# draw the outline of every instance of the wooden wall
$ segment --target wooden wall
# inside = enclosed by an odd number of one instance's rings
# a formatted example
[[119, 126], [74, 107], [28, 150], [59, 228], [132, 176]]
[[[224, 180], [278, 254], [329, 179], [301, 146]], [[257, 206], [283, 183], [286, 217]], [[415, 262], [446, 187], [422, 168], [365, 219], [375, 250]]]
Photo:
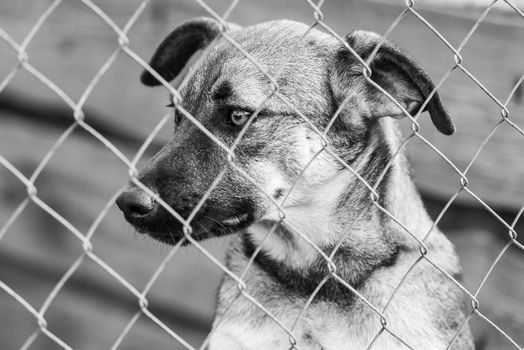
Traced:
[[[77, 130], [56, 153], [37, 181], [40, 197], [84, 233], [112, 196], [127, 180], [127, 168], [101, 144], [81, 130]], [[28, 49], [29, 61], [77, 101], [92, 77], [118, 45], [116, 34], [81, 2], [66, 2], [60, 5], [34, 38]], [[108, 349], [139, 306], [136, 299], [101, 267], [87, 258], [59, 294], [46, 315], [50, 329], [76, 349]], [[16, 290], [36, 308], [40, 307], [51, 290], [68, 268], [82, 253], [81, 243], [63, 227], [35, 205], [30, 204], [0, 242], [0, 279]], [[72, 114], [56, 96], [27, 72], [21, 71], [0, 96], [0, 153], [29, 176], [72, 119]], [[167, 93], [161, 89], [148, 89], [138, 83], [140, 67], [122, 53], [86, 101], [87, 122], [92, 123], [129, 157], [133, 156], [142, 141], [166, 112]], [[158, 317], [197, 346], [202, 340], [212, 319], [214, 295], [221, 276], [221, 271], [193, 247], [178, 252], [149, 294], [151, 309]], [[457, 69], [442, 86], [441, 93], [457, 125], [457, 134], [451, 137], [440, 136], [423, 115], [421, 132], [462, 170], [500, 117], [500, 111], [473, 82]], [[524, 51], [524, 21], [493, 13], [463, 49], [464, 66], [502, 101], [523, 72], [521, 63]], [[468, 173], [471, 189], [509, 220], [524, 203], [524, 164], [522, 155], [524, 136], [502, 124]], [[507, 237], [503, 229], [467, 195], [461, 195], [443, 222], [463, 259], [468, 287], [478, 284]], [[94, 252], [137, 288], [142, 289], [169, 249], [135, 234], [112, 206], [93, 237]], [[522, 343], [523, 287], [518, 277], [524, 273], [522, 252], [510, 249], [480, 295], [485, 311]], [[130, 32], [131, 48], [147, 60], [159, 41], [177, 22], [207, 14], [192, 1], [152, 1]], [[426, 196], [429, 210], [436, 215], [445, 202], [459, 187], [459, 177], [426, 146], [415, 139], [406, 147], [412, 159], [415, 179]], [[347, 33], [359, 27], [383, 33], [403, 8], [386, 3], [334, 0], [326, 2], [324, 9], [325, 21], [339, 33]], [[449, 50], [415, 16], [407, 15], [391, 36], [421, 61], [436, 81], [455, 64]], [[313, 23], [312, 9], [304, 2], [242, 0], [232, 15], [233, 21], [243, 24], [284, 17]], [[35, 320], [6, 294], [0, 292], [0, 344], [7, 349], [19, 347], [36, 326]], [[20, 42], [50, 1], [26, 1], [0, 3], [0, 27]], [[453, 14], [421, 9], [421, 13], [456, 47], [473, 24], [478, 12], [470, 10]], [[122, 349], [165, 349], [182, 348], [149, 320], [142, 317], [124, 342]], [[5, 169], [0, 167], [0, 226], [25, 197], [24, 187]], [[140, 1], [110, 0], [99, 4], [121, 27]], [[16, 65], [16, 56], [5, 43], [0, 42], [0, 80]], [[508, 105], [511, 119], [524, 128], [523, 95], [520, 90]], [[500, 350], [509, 344], [481, 322], [475, 325], [477, 332], [491, 335], [485, 341]], [[206, 247], [222, 260], [227, 241], [206, 242]], [[32, 349], [55, 349], [53, 344], [41, 337]], [[166, 140], [169, 134], [169, 126], [156, 139], [156, 146]], [[212, 2], [218, 12], [224, 11], [228, 1]], [[409, 130], [409, 123], [403, 123], [404, 130]]]

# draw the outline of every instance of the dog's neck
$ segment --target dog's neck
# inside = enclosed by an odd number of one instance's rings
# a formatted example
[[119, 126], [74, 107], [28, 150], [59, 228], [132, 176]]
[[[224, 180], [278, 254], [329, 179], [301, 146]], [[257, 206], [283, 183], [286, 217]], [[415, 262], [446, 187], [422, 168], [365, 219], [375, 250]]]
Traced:
[[[431, 227], [431, 222], [422, 206], [421, 200], [410, 177], [406, 160], [401, 150], [393, 157], [400, 145], [399, 134], [393, 121], [385, 119], [378, 124], [370, 143], [353, 163], [357, 172], [372, 186], [381, 178], [376, 190], [379, 199], [374, 204], [371, 200], [370, 191], [349, 169], [342, 170], [328, 183], [313, 189], [314, 205], [293, 206], [286, 209], [286, 217], [280, 225], [273, 221], [261, 221], [251, 226], [243, 237], [243, 247], [246, 257], [251, 256], [259, 246], [261, 247], [254, 261], [264, 272], [284, 286], [307, 295], [330, 273], [325, 257], [330, 257], [337, 267], [337, 273], [342, 279], [355, 288], [359, 287], [373, 271], [393, 264], [400, 249], [412, 249], [416, 243], [392, 217], [399, 221], [412, 232], [420, 234]], [[318, 297], [336, 300], [352, 300], [352, 293], [331, 277], [319, 291]], [[390, 159], [392, 163], [386, 173], [382, 174]]]

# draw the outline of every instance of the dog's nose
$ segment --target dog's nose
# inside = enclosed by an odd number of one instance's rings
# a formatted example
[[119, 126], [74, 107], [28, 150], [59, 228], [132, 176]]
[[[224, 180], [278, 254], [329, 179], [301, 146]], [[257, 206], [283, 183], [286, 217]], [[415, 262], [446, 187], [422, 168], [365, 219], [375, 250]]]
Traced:
[[134, 187], [120, 194], [116, 201], [117, 206], [121, 209], [125, 216], [134, 219], [139, 219], [143, 218], [152, 212], [155, 207], [155, 200], [149, 195], [145, 192], [139, 188]]

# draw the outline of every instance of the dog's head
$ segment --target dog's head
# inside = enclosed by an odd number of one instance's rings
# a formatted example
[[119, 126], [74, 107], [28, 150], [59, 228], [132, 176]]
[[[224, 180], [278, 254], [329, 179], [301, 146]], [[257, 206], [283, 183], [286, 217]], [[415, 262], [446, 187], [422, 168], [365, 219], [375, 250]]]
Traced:
[[[372, 132], [380, 117], [398, 118], [418, 111], [435, 88], [428, 75], [405, 53], [386, 40], [371, 61], [372, 79], [397, 101], [392, 101], [364, 77], [362, 65], [347, 48], [334, 37], [292, 21], [275, 21], [244, 28], [232, 25], [226, 35], [243, 49], [240, 50], [221, 34], [221, 25], [212, 19], [198, 18], [180, 25], [161, 43], [150, 62], [151, 67], [166, 81], [174, 80], [195, 51], [204, 49], [203, 57], [190, 69], [188, 82], [180, 89], [182, 100], [173, 106], [175, 125], [173, 137], [149, 162], [139, 173], [138, 180], [154, 192], [182, 217], [187, 217], [203, 196], [208, 198], [191, 222], [194, 239], [201, 239], [237, 232], [260, 220], [275, 220], [279, 218], [274, 203], [285, 197], [284, 209], [307, 207], [316, 189], [325, 187], [344, 170], [336, 158], [322, 150], [325, 146], [323, 139], [314, 129], [324, 132], [332, 147], [345, 162], [352, 164], [369, 144], [376, 133]], [[183, 237], [182, 224], [145, 192], [132, 185], [116, 200], [127, 220], [137, 228], [162, 241], [173, 243]], [[346, 36], [347, 44], [365, 61], [382, 40], [374, 33], [358, 31]], [[453, 125], [436, 92], [425, 105], [437, 129], [446, 134], [453, 133]], [[154, 75], [145, 70], [141, 81], [148, 86], [161, 85]], [[234, 146], [234, 164], [230, 165], [225, 147]], [[275, 85], [266, 73], [275, 78], [279, 92], [272, 95]], [[337, 118], [331, 123], [332, 117], [342, 104]], [[251, 116], [261, 106], [260, 113]], [[206, 194], [213, 183], [214, 189]]]

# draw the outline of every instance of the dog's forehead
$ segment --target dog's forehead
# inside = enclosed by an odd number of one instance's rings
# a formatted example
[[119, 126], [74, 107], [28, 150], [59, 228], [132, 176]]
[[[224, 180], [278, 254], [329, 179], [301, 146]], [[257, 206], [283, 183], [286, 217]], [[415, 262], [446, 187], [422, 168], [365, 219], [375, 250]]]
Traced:
[[[272, 66], [276, 64], [278, 66], [288, 60], [305, 55], [308, 57], [313, 57], [324, 52], [327, 46], [335, 44], [334, 38], [316, 29], [312, 29], [303, 23], [287, 20], [274, 21], [266, 22], [244, 28], [228, 33], [231, 38], [246, 52], [258, 61]], [[228, 40], [222, 38], [216, 48], [218, 50], [229, 50], [232, 55], [238, 57], [246, 57], [246, 54], [237, 49], [230, 50], [231, 45]]]
[[[281, 20], [263, 23], [229, 32], [228, 35], [242, 50], [225, 38], [219, 38], [207, 52], [205, 57], [197, 66], [193, 67], [193, 74], [183, 94], [189, 97], [205, 92], [212, 95], [225, 86], [232, 87], [232, 91], [241, 92], [245, 96], [258, 96], [267, 95], [272, 89], [271, 82], [273, 77], [278, 76], [277, 82], [287, 81], [291, 83], [299, 81], [301, 76], [307, 78], [295, 85], [305, 88], [307, 84], [318, 85], [326, 75], [325, 69], [329, 59], [334, 53], [339, 44], [335, 38], [301, 23], [288, 20]], [[285, 92], [285, 87], [280, 91]]]
[[230, 37], [250, 53], [258, 54], [263, 53], [267, 54], [287, 52], [294, 46], [299, 47], [309, 44], [309, 41], [321, 41], [330, 40], [330, 36], [308, 26], [302, 23], [289, 20], [277, 20], [258, 24], [235, 30], [228, 33]]

